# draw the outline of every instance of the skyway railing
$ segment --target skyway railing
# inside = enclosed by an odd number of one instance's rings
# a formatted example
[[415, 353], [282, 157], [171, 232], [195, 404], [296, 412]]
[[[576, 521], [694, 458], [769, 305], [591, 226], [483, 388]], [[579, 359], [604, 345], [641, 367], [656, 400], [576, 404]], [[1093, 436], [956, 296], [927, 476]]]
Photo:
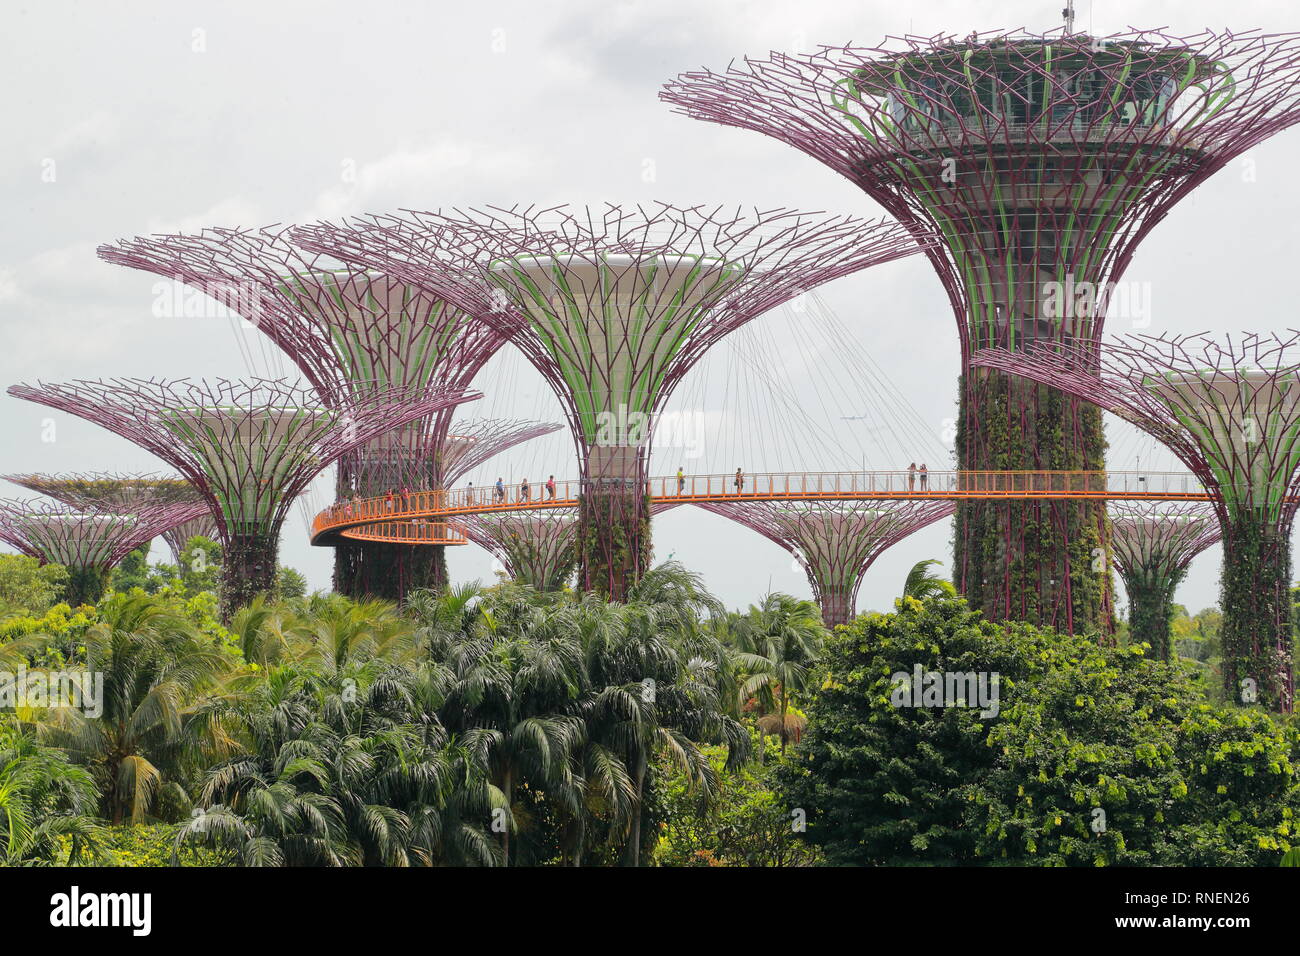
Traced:
[[[1185, 472], [1022, 471], [899, 471], [674, 475], [644, 479], [643, 490], [654, 502], [688, 503], [756, 499], [791, 500], [1010, 499], [1209, 500], [1206, 492], [1195, 476]], [[396, 491], [387, 495], [339, 501], [318, 514], [313, 521], [312, 543], [327, 543], [334, 534], [388, 522], [428, 521], [430, 543], [454, 543], [437, 538], [460, 539], [459, 533], [441, 522], [459, 515], [576, 506], [584, 489], [596, 494], [628, 488], [624, 479], [595, 478], [586, 480], [533, 481], [445, 490]], [[373, 531], [364, 534], [352, 531], [347, 537], [357, 539], [413, 541], [407, 532], [393, 539]]]

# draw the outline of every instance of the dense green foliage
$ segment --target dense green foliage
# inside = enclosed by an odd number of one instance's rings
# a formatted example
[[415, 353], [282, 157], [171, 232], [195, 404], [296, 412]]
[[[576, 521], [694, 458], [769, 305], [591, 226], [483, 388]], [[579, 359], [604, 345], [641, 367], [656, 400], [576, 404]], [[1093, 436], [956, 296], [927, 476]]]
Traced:
[[[191, 598], [203, 593], [215, 594], [218, 590], [223, 548], [219, 543], [202, 536], [194, 536], [185, 545], [178, 564], [158, 563], [151, 566], [148, 562], [149, 545], [145, 545], [129, 553], [112, 573], [111, 583], [115, 590], [122, 592], [139, 589], [148, 594], [171, 593]], [[270, 596], [274, 599], [290, 599], [304, 596], [308, 590], [305, 577], [295, 569], [282, 565], [277, 568], [274, 588]]]
[[1128, 634], [1131, 642], [1151, 644], [1153, 658], [1160, 660], [1170, 660], [1172, 653], [1173, 620], [1175, 613], [1173, 595], [1185, 574], [1185, 570], [1172, 575], [1148, 568], [1138, 568], [1122, 574], [1130, 608]]
[[[689, 572], [672, 563], [650, 570], [619, 602], [568, 591], [542, 593], [515, 583], [414, 593], [404, 605], [311, 595], [282, 570], [279, 596], [258, 597], [223, 626], [217, 618], [215, 543], [194, 539], [178, 568], [128, 562], [97, 606], [51, 604], [59, 575], [15, 564], [30, 598], [0, 623], [0, 671], [89, 668], [106, 681], [101, 716], [68, 707], [21, 706], [0, 716], [0, 859], [18, 864], [197, 865], [581, 865], [797, 866], [821, 863], [981, 864], [1275, 864], [1294, 843], [1296, 733], [1259, 709], [1217, 705], [1220, 617], [1173, 608], [1174, 664], [1160, 664], [1137, 642], [1113, 648], [1021, 624], [991, 624], [969, 610], [923, 561], [909, 575], [897, 614], [867, 614], [831, 637], [812, 602], [772, 593], [742, 613], [726, 613]], [[1001, 678], [999, 712], [988, 720], [971, 708], [894, 708], [890, 676], [919, 664], [926, 670], [995, 671]]]
[[[1181, 667], [1149, 660], [1144, 645], [1114, 649], [1024, 624], [992, 624], [957, 599], [939, 598], [921, 602], [903, 598], [896, 613], [865, 615], [829, 642], [826, 683], [808, 707], [810, 727], [783, 779], [784, 803], [808, 813], [808, 839], [834, 863], [1102, 865], [1273, 864], [1294, 839], [1294, 814], [1299, 804], [1296, 732], [1259, 710], [1216, 707]], [[999, 674], [1000, 704], [992, 717], [965, 706], [896, 706], [894, 673], [912, 674], [918, 664], [923, 672]]]
[[653, 855], [658, 866], [804, 866], [817, 862], [817, 850], [799, 839], [789, 810], [775, 791], [776, 764], [751, 761], [727, 773], [721, 749], [711, 747], [707, 752], [721, 782], [713, 801], [702, 802], [684, 776], [665, 765], [664, 819]]
[[[45, 859], [157, 864], [163, 839], [180, 861], [263, 865], [642, 864], [652, 856], [664, 817], [661, 780], [671, 773], [706, 813], [720, 789], [720, 775], [747, 760], [751, 735], [736, 718], [740, 706], [721, 611], [692, 575], [673, 565], [652, 569], [620, 604], [566, 592], [545, 595], [514, 584], [415, 594], [405, 609], [320, 595], [271, 603], [258, 599], [220, 627], [211, 591], [190, 596], [183, 581], [170, 580], [151, 595], [140, 586], [76, 613], [60, 605], [41, 618], [13, 618], [0, 648], [6, 662], [86, 668], [105, 677], [102, 715], [71, 706], [20, 709], [14, 727], [50, 768], [67, 767], [85, 784], [65, 814], [95, 831], [97, 817], [112, 824], [108, 837], [73, 844], [56, 833], [25, 855]], [[727, 755], [718, 766], [703, 751]]]
[[102, 829], [93, 818], [96, 790], [91, 775], [82, 767], [74, 765], [62, 751], [39, 744], [34, 733], [9, 716], [0, 715], [0, 865], [52, 864], [93, 859]]
[[40, 616], [58, 601], [62, 596], [68, 580], [68, 570], [60, 565], [41, 565], [36, 558], [20, 555], [0, 555], [0, 619], [16, 616]]

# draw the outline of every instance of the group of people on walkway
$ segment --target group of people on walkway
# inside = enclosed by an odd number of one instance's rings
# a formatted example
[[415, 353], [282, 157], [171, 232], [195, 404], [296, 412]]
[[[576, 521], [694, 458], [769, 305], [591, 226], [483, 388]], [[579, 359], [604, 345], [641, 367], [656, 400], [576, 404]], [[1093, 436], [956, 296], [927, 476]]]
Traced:
[[[524, 477], [519, 484], [517, 500], [522, 503], [531, 502], [532, 487], [528, 479]], [[507, 490], [502, 477], [499, 476], [493, 488], [493, 500], [497, 503], [504, 503], [507, 499]], [[554, 475], [550, 475], [544, 485], [547, 502], [556, 500], [557, 487]], [[473, 495], [473, 485], [471, 481], [469, 488], [471, 502]]]
[[406, 511], [409, 506], [409, 488], [403, 487], [400, 489], [389, 489], [385, 495], [385, 511], [390, 513], [395, 510], [395, 505], [400, 504], [399, 510]]
[[916, 483], [919, 475], [920, 485], [919, 491], [925, 492], [928, 488], [928, 468], [924, 462], [918, 467], [914, 461], [909, 466], [907, 470], [908, 476], [908, 492], [916, 490]]
[[[733, 485], [736, 495], [742, 494], [745, 486], [745, 476], [742, 469], [738, 467], [733, 478]], [[676, 474], [677, 486], [677, 492], [679, 496], [684, 495], [687, 479], [683, 469], [680, 465]]]
[[[928, 467], [924, 462], [919, 465], [912, 461], [907, 469], [909, 492], [918, 490], [922, 492], [928, 491]], [[404, 487], [400, 489], [389, 489], [384, 498], [385, 512], [393, 512], [398, 503], [403, 512], [409, 508], [409, 490]], [[362, 510], [361, 499], [354, 495], [350, 501], [330, 507], [334, 518], [360, 516]], [[507, 499], [507, 487], [500, 475], [493, 486], [492, 494], [494, 503], [505, 503]], [[734, 492], [738, 497], [744, 493], [746, 478], [742, 468], [738, 467], [732, 480]], [[532, 488], [527, 478], [523, 478], [518, 487], [518, 502], [531, 502]], [[547, 502], [556, 500], [557, 488], [554, 475], [550, 475], [544, 485]], [[676, 475], [678, 496], [685, 494], [687, 478], [683, 467], [679, 466]], [[467, 489], [469, 501], [474, 502], [474, 483], [469, 481]]]

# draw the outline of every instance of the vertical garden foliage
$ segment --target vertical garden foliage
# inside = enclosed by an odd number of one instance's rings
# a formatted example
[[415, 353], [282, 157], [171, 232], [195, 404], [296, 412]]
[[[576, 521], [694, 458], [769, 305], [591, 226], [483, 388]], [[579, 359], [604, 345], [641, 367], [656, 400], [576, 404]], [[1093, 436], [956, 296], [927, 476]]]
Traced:
[[1222, 641], [1224, 689], [1228, 699], [1248, 703], [1257, 701], [1273, 709], [1289, 710], [1293, 700], [1291, 668], [1291, 569], [1289, 541], [1279, 536], [1270, 520], [1251, 512], [1236, 514], [1225, 537], [1220, 604], [1223, 609]]
[[248, 606], [259, 595], [270, 595], [274, 590], [278, 556], [279, 528], [269, 531], [252, 530], [245, 532], [232, 532], [223, 550], [223, 564], [220, 588], [220, 615], [222, 622], [228, 624], [238, 609]]
[[653, 552], [651, 536], [649, 495], [639, 495], [635, 492], [618, 490], [610, 491], [589, 486], [580, 497], [580, 575], [584, 589], [595, 591], [609, 600], [623, 601], [628, 590], [650, 566]]
[[1174, 614], [1173, 596], [1179, 584], [1185, 576], [1185, 570], [1171, 576], [1153, 568], [1140, 568], [1122, 575], [1130, 607], [1128, 644], [1147, 643], [1151, 645], [1153, 658], [1168, 662], [1172, 651], [1172, 626]]
[[[1094, 558], [1102, 547], [1106, 515], [1103, 501], [1015, 500], [961, 502], [957, 508], [954, 565], [958, 585], [973, 607], [995, 620], [1021, 620], [1084, 633], [1111, 634], [1112, 583], [1108, 572], [1095, 570]], [[1095, 407], [1067, 396], [1056, 389], [1014, 379], [994, 372], [976, 371], [962, 377], [957, 441], [959, 469], [980, 471], [1069, 470], [1103, 470], [1105, 443], [1100, 413]]]
[[98, 602], [106, 590], [111, 576], [111, 570], [107, 568], [85, 567], [85, 568], [68, 568], [68, 579], [65, 586], [64, 601], [71, 606], [93, 605]]

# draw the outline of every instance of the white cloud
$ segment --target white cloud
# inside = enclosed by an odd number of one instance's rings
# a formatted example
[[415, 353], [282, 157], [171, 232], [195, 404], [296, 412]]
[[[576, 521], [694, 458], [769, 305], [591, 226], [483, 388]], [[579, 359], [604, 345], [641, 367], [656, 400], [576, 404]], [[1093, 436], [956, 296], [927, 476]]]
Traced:
[[457, 192], [464, 192], [465, 179], [480, 184], [485, 194], [509, 195], [515, 193], [515, 185], [539, 172], [539, 163], [525, 151], [499, 149], [479, 143], [447, 142], [416, 148], [401, 148], [377, 160], [358, 165], [346, 158], [340, 168], [341, 182], [320, 194], [302, 220], [333, 219], [365, 212], [395, 210], [400, 207], [435, 208], [444, 204], [448, 181], [455, 180]]
[[151, 217], [147, 221], [146, 233], [196, 233], [207, 227], [221, 226], [233, 227], [259, 226], [264, 224], [262, 220], [263, 214], [255, 203], [239, 197], [232, 197], [223, 200], [200, 212], [176, 218]]

